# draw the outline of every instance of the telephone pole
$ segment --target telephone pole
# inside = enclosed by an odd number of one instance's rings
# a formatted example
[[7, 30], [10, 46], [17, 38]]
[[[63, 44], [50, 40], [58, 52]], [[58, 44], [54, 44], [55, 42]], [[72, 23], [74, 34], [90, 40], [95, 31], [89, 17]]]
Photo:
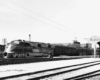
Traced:
[[7, 39], [5, 38], [1, 41], [3, 41], [3, 45], [6, 45], [7, 43]]
[[31, 41], [31, 34], [29, 34], [29, 41]]

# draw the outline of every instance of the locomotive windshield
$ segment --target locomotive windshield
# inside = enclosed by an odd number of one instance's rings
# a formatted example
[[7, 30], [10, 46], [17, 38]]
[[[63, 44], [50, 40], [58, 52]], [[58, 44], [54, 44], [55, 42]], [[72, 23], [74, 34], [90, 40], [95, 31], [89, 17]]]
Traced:
[[25, 47], [30, 47], [31, 45], [29, 43], [21, 42], [20, 41], [20, 45], [27, 46]]
[[12, 45], [16, 45], [17, 47], [17, 45], [26, 47], [30, 47], [31, 46], [28, 42], [18, 41], [20, 40], [16, 40], [11, 42]]
[[20, 43], [20, 42], [16, 40], [17, 41], [12, 41], [11, 44], [15, 44], [16, 45]]

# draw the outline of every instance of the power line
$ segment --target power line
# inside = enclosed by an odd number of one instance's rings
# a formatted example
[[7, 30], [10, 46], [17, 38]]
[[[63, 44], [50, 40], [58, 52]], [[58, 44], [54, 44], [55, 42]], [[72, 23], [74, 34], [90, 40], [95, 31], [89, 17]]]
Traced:
[[63, 25], [56, 22], [45, 17], [39, 14], [28, 9], [18, 4], [17, 4], [14, 2], [10, 0], [9, 0], [10, 2], [17, 5], [18, 6], [19, 6], [24, 9], [37, 15], [50, 21], [54, 23], [64, 27], [70, 30], [71, 30], [71, 29]]
[[[12, 8], [0, 3], [2, 5], [10, 9], [22, 14], [33, 19], [43, 23], [56, 28], [62, 30], [66, 32], [66, 30], [60, 28], [53, 25], [47, 23], [43, 21], [37, 19], [24, 13], [23, 13]], [[71, 31], [70, 33], [72, 34]], [[69, 32], [68, 30], [67, 32]]]

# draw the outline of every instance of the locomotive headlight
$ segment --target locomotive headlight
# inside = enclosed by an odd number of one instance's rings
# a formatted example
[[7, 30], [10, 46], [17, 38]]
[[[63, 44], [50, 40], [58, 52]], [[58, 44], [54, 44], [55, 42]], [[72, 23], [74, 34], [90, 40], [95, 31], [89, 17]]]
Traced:
[[6, 46], [5, 51], [6, 52], [11, 52], [11, 44], [10, 44]]

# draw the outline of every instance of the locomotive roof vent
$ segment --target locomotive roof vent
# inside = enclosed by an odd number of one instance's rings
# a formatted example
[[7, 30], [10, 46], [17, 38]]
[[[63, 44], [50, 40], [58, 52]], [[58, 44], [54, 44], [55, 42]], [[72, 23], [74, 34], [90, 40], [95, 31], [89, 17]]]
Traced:
[[23, 40], [24, 42], [26, 41], [24, 40]]

